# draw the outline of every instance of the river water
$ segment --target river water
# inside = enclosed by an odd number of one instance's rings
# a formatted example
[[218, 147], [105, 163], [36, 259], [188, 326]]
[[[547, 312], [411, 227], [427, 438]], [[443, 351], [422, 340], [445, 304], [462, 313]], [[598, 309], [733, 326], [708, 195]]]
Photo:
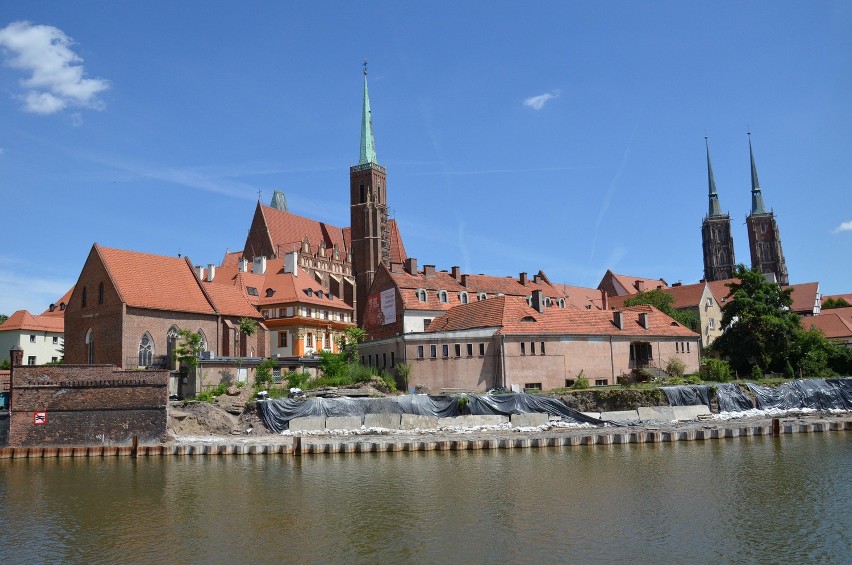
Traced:
[[852, 437], [847, 433], [818, 434], [659, 444], [456, 452], [388, 453], [323, 456], [267, 456], [0, 460], [0, 563], [569, 563], [850, 563], [852, 550]]

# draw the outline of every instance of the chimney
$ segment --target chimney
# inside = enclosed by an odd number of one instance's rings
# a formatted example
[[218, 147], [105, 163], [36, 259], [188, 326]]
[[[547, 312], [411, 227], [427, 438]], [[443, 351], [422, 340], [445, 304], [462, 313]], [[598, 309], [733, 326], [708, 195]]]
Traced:
[[620, 330], [623, 330], [623, 319], [622, 312], [620, 311], [613, 311], [613, 322], [616, 327]]
[[242, 257], [239, 261], [239, 272], [247, 272], [248, 270], [248, 263], [247, 259], [243, 258]]
[[196, 275], [199, 280], [204, 280], [204, 267], [200, 265], [195, 265], [194, 267], [194, 271]]
[[407, 273], [415, 276], [418, 274], [417, 267], [417, 258], [410, 258], [405, 259], [404, 268]]
[[291, 273], [295, 276], [298, 276], [298, 267], [297, 262], [298, 256], [297, 252], [293, 251], [293, 252], [285, 254], [284, 259], [283, 268], [285, 273]]
[[602, 310], [607, 311], [605, 310], [609, 310], [608, 297], [607, 291], [602, 289], [601, 292]]
[[207, 282], [213, 282], [215, 275], [216, 266], [215, 265], [211, 263], [212, 264], [208, 264], [207, 275]]
[[519, 275], [519, 281], [521, 285], [527, 286], [528, 282], [527, 273], [522, 271]]
[[[678, 287], [682, 286], [682, 282], [680, 281], [676, 282], [672, 284], [673, 289], [674, 287]], [[660, 286], [656, 287], [659, 288], [663, 288]]]
[[462, 274], [461, 276], [461, 280], [460, 282], [462, 286], [467, 287], [468, 283], [468, 275], [466, 274]]
[[649, 329], [649, 314], [644, 312], [640, 313], [639, 314], [639, 322], [642, 327], [647, 330]]
[[645, 288], [645, 281], [639, 280], [635, 280], [634, 285], [635, 289], [639, 292], [643, 292]]
[[459, 266], [453, 266], [451, 269], [451, 275], [456, 281], [460, 280], [461, 275]]
[[429, 278], [434, 277], [435, 275], [435, 265], [424, 265], [424, 275]]
[[265, 255], [260, 257], [255, 257], [253, 260], [252, 272], [257, 275], [264, 275], [266, 270], [266, 259]]
[[537, 312], [542, 313], [544, 312], [544, 304], [545, 302], [542, 290], [537, 289], [532, 292], [532, 306]]
[[400, 274], [404, 272], [404, 267], [402, 263], [392, 262], [390, 266], [390, 269], [391, 273]]

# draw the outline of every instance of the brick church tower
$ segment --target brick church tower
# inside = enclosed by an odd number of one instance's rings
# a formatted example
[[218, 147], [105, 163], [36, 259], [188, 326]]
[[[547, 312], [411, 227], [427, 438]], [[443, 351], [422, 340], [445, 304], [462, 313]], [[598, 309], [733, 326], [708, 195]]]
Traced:
[[709, 212], [702, 222], [702, 233], [704, 268], [704, 279], [709, 282], [732, 278], [734, 271], [735, 261], [733, 240], [731, 230], [730, 217], [727, 213], [722, 215], [709, 153], [709, 145], [705, 136], [705, 142], [707, 153], [708, 183], [709, 191]]
[[789, 285], [788, 274], [781, 244], [780, 234], [773, 212], [765, 210], [754, 159], [751, 141], [749, 132], [749, 144], [751, 164], [752, 196], [752, 202], [751, 213], [747, 216], [746, 221], [748, 232], [752, 267], [757, 269], [781, 285]]
[[350, 249], [356, 289], [355, 305], [356, 319], [360, 326], [363, 322], [363, 314], [372, 282], [379, 264], [390, 265], [390, 239], [388, 227], [388, 213], [386, 193], [386, 170], [377, 162], [375, 149], [367, 84], [367, 70], [365, 61], [364, 70], [364, 86], [359, 163], [350, 167], [351, 239]]

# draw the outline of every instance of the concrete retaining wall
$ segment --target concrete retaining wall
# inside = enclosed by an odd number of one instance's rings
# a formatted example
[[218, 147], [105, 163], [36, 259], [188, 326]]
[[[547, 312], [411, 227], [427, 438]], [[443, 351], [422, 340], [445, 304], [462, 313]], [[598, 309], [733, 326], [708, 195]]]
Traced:
[[513, 414], [510, 416], [510, 420], [512, 427], [535, 427], [545, 425], [549, 422], [549, 415], [546, 413], [526, 413], [522, 414]]

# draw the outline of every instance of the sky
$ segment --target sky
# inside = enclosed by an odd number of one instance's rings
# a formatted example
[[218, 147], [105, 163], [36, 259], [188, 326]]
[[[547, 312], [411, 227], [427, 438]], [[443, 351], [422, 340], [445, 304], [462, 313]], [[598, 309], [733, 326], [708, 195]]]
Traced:
[[750, 208], [749, 130], [765, 203], [777, 217], [791, 283], [819, 281], [823, 294], [852, 293], [852, 101], [852, 2], [490, 2], [337, 2], [40, 2], [5, 0], [0, 18], [0, 201], [5, 229], [0, 250], [0, 314], [26, 309], [39, 314], [74, 284], [93, 244], [170, 256], [188, 255], [195, 264], [219, 263], [227, 249], [242, 249], [259, 196], [268, 205], [274, 189], [284, 190], [291, 212], [341, 227], [349, 225], [349, 166], [358, 161], [364, 58], [369, 61], [369, 88], [378, 161], [388, 170], [387, 197], [409, 256], [440, 269], [505, 276], [544, 271], [552, 282], [595, 287], [607, 271], [692, 284], [703, 277], [700, 226], [708, 208], [705, 139], [707, 135], [722, 210], [731, 214], [737, 262], [750, 262], [745, 220]]

